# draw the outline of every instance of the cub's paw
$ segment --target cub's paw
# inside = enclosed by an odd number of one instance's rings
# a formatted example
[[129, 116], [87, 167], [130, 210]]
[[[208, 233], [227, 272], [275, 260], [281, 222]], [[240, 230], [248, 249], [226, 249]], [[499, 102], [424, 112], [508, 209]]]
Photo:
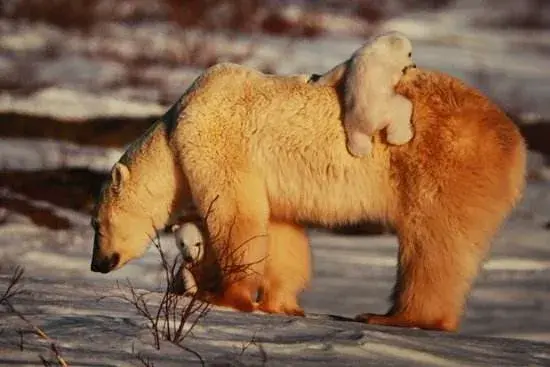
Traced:
[[372, 150], [372, 144], [371, 137], [364, 133], [358, 132], [348, 133], [347, 145], [347, 149], [352, 156], [358, 157], [362, 157], [366, 156], [370, 154]]
[[412, 128], [409, 123], [409, 126], [400, 126], [399, 129], [395, 129], [392, 131], [388, 130], [387, 137], [387, 143], [394, 145], [402, 145], [408, 143], [413, 137], [413, 133]]

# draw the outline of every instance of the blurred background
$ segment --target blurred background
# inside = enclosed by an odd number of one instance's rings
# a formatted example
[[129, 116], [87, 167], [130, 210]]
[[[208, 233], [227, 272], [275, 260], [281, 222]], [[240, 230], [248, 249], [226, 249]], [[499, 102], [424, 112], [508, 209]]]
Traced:
[[[391, 0], [387, 1], [367, 0], [235, 0], [188, 0], [0, 0], [0, 270], [16, 264], [26, 266], [28, 274], [39, 276], [50, 274], [72, 277], [96, 277], [88, 270], [92, 244], [89, 214], [96, 194], [107, 173], [123, 152], [126, 145], [137, 137], [176, 100], [205, 68], [224, 60], [251, 66], [268, 73], [323, 73], [344, 60], [373, 34], [391, 29], [403, 32], [413, 41], [413, 57], [418, 66], [447, 72], [480, 89], [503, 108], [520, 127], [529, 144], [529, 184], [525, 200], [517, 211], [515, 224], [507, 227], [513, 234], [496, 249], [506, 258], [512, 256], [539, 261], [534, 269], [548, 270], [550, 262], [550, 197], [550, 0]], [[339, 236], [391, 234], [391, 229], [372, 223], [362, 223], [357, 226], [335, 229]], [[318, 257], [318, 279], [323, 279], [323, 251], [332, 256], [330, 244], [319, 240], [313, 248]], [[153, 266], [146, 257], [115, 276], [126, 276], [141, 266]], [[395, 240], [385, 241], [389, 260], [395, 257]], [[537, 290], [548, 294], [548, 288], [541, 285]], [[141, 279], [146, 286], [149, 278], [145, 274]], [[527, 236], [529, 245], [522, 247], [522, 242]], [[549, 302], [545, 301], [537, 310], [543, 310]], [[383, 289], [389, 294], [389, 282]], [[528, 248], [521, 255], [518, 248]]]

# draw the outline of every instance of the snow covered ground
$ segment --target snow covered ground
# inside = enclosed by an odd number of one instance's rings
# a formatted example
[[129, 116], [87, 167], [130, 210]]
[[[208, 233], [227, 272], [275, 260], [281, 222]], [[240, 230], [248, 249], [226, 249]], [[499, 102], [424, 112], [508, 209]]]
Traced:
[[[267, 358], [267, 365], [425, 365], [550, 366], [550, 172], [547, 158], [533, 152], [529, 153], [530, 173], [538, 179], [529, 181], [524, 198], [497, 237], [491, 253], [473, 289], [459, 335], [369, 326], [351, 322], [246, 314], [216, 308], [199, 324], [185, 344], [199, 352], [212, 365], [262, 365]], [[24, 24], [0, 19], [0, 84], [22, 85], [26, 91], [0, 90], [0, 111], [76, 120], [100, 116], [148, 116], [161, 114], [203, 69], [162, 63], [179, 44], [178, 30], [166, 24], [138, 23], [130, 27], [114, 23], [90, 35], [37, 24]], [[142, 328], [144, 321], [133, 308], [116, 299], [97, 300], [102, 295], [117, 295], [113, 281], [128, 279], [143, 289], [158, 290], [161, 277], [158, 255], [153, 248], [142, 258], [109, 275], [89, 272], [93, 235], [87, 215], [43, 201], [30, 201], [34, 206], [48, 208], [71, 223], [69, 230], [53, 230], [36, 225], [27, 217], [0, 206], [0, 294], [7, 283], [7, 274], [17, 264], [26, 267], [25, 293], [13, 299], [14, 306], [54, 338], [70, 365], [140, 365], [133, 352], [142, 351], [157, 367], [199, 363], [193, 355], [165, 342], [160, 352], [153, 351], [150, 334]], [[380, 29], [398, 29], [412, 38], [416, 64], [448, 72], [483, 90], [506, 110], [529, 119], [550, 121], [550, 27], [535, 30], [492, 26], [513, 13], [521, 13], [513, 1], [485, 1], [481, 9], [476, 1], [458, 0], [449, 8], [403, 15], [384, 22]], [[310, 235], [314, 259], [314, 279], [302, 298], [306, 312], [351, 316], [363, 312], [385, 312], [395, 276], [397, 239], [393, 236], [348, 236], [312, 229]], [[269, 68], [278, 73], [322, 73], [348, 57], [365, 39], [351, 34], [290, 41], [282, 37], [257, 36], [250, 57], [242, 60], [249, 65]], [[119, 157], [124, 148], [104, 148], [50, 140], [50, 139], [0, 138], [0, 169], [37, 170], [64, 167], [85, 167], [105, 172]], [[0, 365], [39, 364], [38, 353], [47, 354], [47, 344], [26, 333], [23, 351], [19, 351], [18, 317], [1, 312], [0, 317]], [[208, 39], [219, 47], [233, 53], [246, 52], [250, 37]], [[8, 198], [26, 199], [8, 187], [0, 187], [0, 200]], [[116, 58], [89, 57], [90, 49], [108, 49]], [[128, 60], [148, 58], [159, 54], [159, 61], [136, 65]], [[176, 253], [170, 236], [160, 238], [171, 255]], [[242, 350], [253, 338], [256, 343]]]
[[[224, 310], [216, 310], [211, 312], [195, 326], [185, 345], [195, 351], [211, 366], [409, 366], [544, 366], [550, 364], [550, 351], [547, 344], [495, 337], [491, 338], [466, 334], [445, 335], [441, 333], [367, 326], [358, 323], [333, 321], [324, 319], [307, 319], [255, 314], [245, 314]], [[139, 366], [138, 354], [148, 358], [156, 366], [201, 365], [198, 357], [167, 342], [162, 343], [159, 352], [152, 347], [152, 336], [144, 326], [145, 322], [128, 304], [118, 299], [101, 297], [118, 295], [118, 291], [106, 286], [72, 279], [63, 281], [59, 279], [53, 284], [49, 278], [27, 279], [27, 293], [18, 297], [16, 305], [19, 311], [54, 339], [61, 355], [70, 366]], [[14, 329], [25, 326], [15, 315], [9, 316], [3, 315], [0, 319], [0, 327], [6, 327], [0, 342], [0, 365], [13, 365], [38, 363], [38, 354], [51, 359], [48, 342], [31, 335], [25, 334], [21, 352], [19, 336]]]

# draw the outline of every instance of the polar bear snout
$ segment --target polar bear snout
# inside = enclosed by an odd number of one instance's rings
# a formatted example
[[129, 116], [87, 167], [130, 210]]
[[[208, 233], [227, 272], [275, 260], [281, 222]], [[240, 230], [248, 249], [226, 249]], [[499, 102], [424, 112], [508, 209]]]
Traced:
[[186, 238], [177, 243], [178, 249], [179, 249], [182, 256], [183, 261], [188, 264], [195, 264], [201, 261], [203, 257], [203, 245], [202, 241], [198, 241], [186, 242]]
[[99, 272], [104, 274], [109, 272], [116, 268], [120, 261], [120, 254], [116, 252], [109, 256], [103, 256], [95, 255], [92, 260], [91, 267], [92, 272]]
[[195, 257], [193, 255], [189, 250], [189, 248], [185, 243], [181, 242], [180, 242], [178, 246], [179, 249], [182, 254], [183, 261], [188, 264], [194, 264], [196, 261]]
[[413, 69], [417, 67], [415, 63], [411, 63], [413, 64], [406, 65], [402, 70], [402, 74], [405, 74], [409, 69]]
[[195, 221], [196, 222], [187, 222], [180, 225], [179, 224], [172, 227], [178, 249], [179, 249], [182, 256], [183, 261], [188, 264], [195, 264], [201, 261], [204, 255], [204, 237], [202, 228], [199, 222]]

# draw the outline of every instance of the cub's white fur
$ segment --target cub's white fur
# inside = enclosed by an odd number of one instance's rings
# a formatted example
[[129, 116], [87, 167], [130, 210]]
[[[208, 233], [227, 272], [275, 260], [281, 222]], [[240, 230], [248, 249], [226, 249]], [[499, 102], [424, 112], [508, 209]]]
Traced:
[[375, 37], [355, 52], [348, 60], [332, 69], [317, 80], [314, 84], [329, 85], [336, 85], [343, 78], [344, 108], [343, 117], [347, 140], [347, 146], [350, 153], [355, 156], [364, 156], [370, 153], [372, 149], [372, 135], [387, 126], [386, 138], [389, 144], [400, 145], [405, 144], [413, 138], [413, 132], [411, 124], [412, 104], [408, 99], [394, 92], [394, 87], [398, 82], [406, 69], [414, 65], [411, 58], [412, 52], [412, 44], [404, 35], [398, 32], [389, 32]]
[[181, 274], [186, 295], [191, 295], [195, 293], [197, 289], [196, 281], [189, 268], [191, 266], [201, 261], [204, 255], [204, 238], [202, 230], [196, 222], [187, 222], [180, 224], [174, 224], [171, 228], [174, 235], [176, 244], [183, 258], [183, 264]]
[[185, 262], [194, 263], [201, 261], [204, 255], [204, 239], [202, 229], [194, 222], [187, 222], [180, 225], [176, 223], [172, 228], [177, 246], [180, 251]]

